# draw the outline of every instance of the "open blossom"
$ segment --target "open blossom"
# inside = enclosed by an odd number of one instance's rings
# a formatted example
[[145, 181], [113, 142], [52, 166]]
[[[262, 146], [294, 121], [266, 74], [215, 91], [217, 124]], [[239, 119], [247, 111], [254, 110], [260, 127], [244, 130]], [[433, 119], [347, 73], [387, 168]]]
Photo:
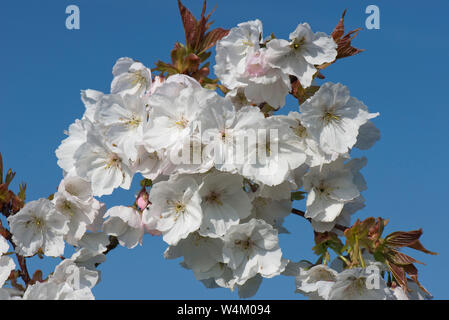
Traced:
[[171, 245], [176, 245], [181, 239], [185, 239], [192, 232], [198, 230], [201, 224], [203, 215], [201, 208], [201, 198], [198, 192], [198, 185], [194, 178], [187, 176], [176, 176], [167, 181], [161, 181], [153, 185], [150, 194], [149, 199], [152, 204], [143, 212], [143, 220], [146, 225], [155, 225], [155, 229], [162, 233], [164, 241]]
[[363, 268], [353, 268], [351, 269], [347, 269], [338, 274], [334, 283], [329, 292], [329, 300], [382, 300], [393, 299], [393, 296], [384, 279], [378, 274], [374, 274], [368, 270]]
[[378, 116], [378, 113], [369, 113], [367, 107], [360, 101], [350, 96], [348, 88], [340, 84], [334, 84], [329, 82], [322, 85], [312, 98], [309, 99], [300, 106], [301, 112], [301, 123], [319, 144], [321, 149], [326, 153], [331, 154], [345, 154], [356, 144], [360, 126], [366, 124], [368, 120]]
[[125, 57], [117, 60], [117, 61], [113, 68], [113, 73], [114, 77], [111, 86], [111, 93], [116, 94], [127, 94], [139, 96], [143, 95], [151, 90], [152, 79], [151, 74], [151, 70], [147, 68], [141, 63], [127, 57]]
[[225, 261], [222, 256], [223, 244], [223, 240], [219, 238], [212, 238], [201, 236], [199, 233], [195, 232], [189, 235], [186, 239], [180, 240], [176, 246], [171, 246], [165, 251], [164, 256], [167, 259], [175, 259], [182, 256], [184, 257], [183, 266], [193, 270], [196, 280], [202, 280], [221, 276], [224, 270], [223, 265]]
[[304, 177], [304, 190], [308, 192], [307, 201], [307, 209], [305, 215], [308, 218], [321, 222], [332, 222], [339, 216], [345, 204], [353, 200], [359, 196], [360, 192], [353, 180], [354, 176], [349, 169], [344, 168], [343, 158], [322, 167], [313, 167]]
[[46, 282], [36, 282], [35, 284], [28, 286], [23, 296], [23, 300], [94, 300], [94, 296], [89, 288], [85, 287], [81, 289], [75, 289], [66, 283], [59, 283], [51, 281]]
[[85, 107], [85, 111], [82, 117], [82, 121], [86, 119], [92, 122], [95, 122], [94, 116], [96, 112], [97, 106], [98, 108], [98, 103], [105, 95], [103, 92], [91, 89], [87, 89], [85, 90], [81, 90], [81, 99]]
[[285, 262], [282, 258], [282, 253], [278, 243], [278, 235], [277, 230], [262, 220], [253, 219], [248, 222], [232, 226], [224, 237], [225, 245], [223, 251], [223, 257], [228, 260], [228, 266], [231, 268], [237, 284], [243, 284], [249, 279], [259, 274], [263, 277], [270, 278], [280, 274], [285, 269]]
[[207, 156], [213, 158], [215, 168], [221, 171], [236, 173], [240, 170], [245, 160], [245, 156], [247, 152], [245, 148], [245, 138], [249, 129], [253, 129], [257, 128], [260, 122], [264, 121], [264, 115], [258, 108], [250, 107], [245, 107], [236, 112], [234, 107], [226, 100], [218, 97], [216, 103], [212, 103], [198, 116], [202, 126], [203, 136], [206, 141], [207, 146], [204, 152]]
[[57, 257], [63, 254], [65, 245], [63, 238], [65, 234], [69, 231], [68, 222], [68, 218], [61, 213], [57, 212], [53, 204], [47, 199], [39, 199], [39, 200], [28, 202], [19, 212], [14, 215], [9, 217], [8, 220], [16, 247], [16, 251], [20, 254], [26, 256], [31, 256], [35, 254], [40, 250], [47, 256]]
[[142, 144], [144, 129], [147, 123], [147, 119], [148, 115], [146, 109], [145, 101], [141, 98], [131, 95], [105, 95], [100, 102], [95, 114], [96, 121], [104, 127], [104, 133], [110, 143], [116, 146], [132, 161], [136, 160], [138, 153], [138, 145]]
[[315, 66], [334, 61], [337, 55], [337, 45], [331, 37], [321, 32], [313, 33], [308, 23], [304, 23], [298, 25], [295, 31], [291, 33], [289, 37], [290, 41], [279, 39], [272, 39], [267, 44], [269, 60], [271, 65], [281, 69], [284, 73], [297, 77], [304, 88], [310, 87], [314, 75], [317, 71]]
[[87, 231], [87, 227], [93, 223], [96, 217], [100, 212], [102, 206], [100, 202], [93, 197], [90, 183], [79, 177], [75, 176], [66, 176], [65, 180], [62, 180], [58, 188], [58, 192], [54, 196], [53, 202], [57, 211], [65, 215], [69, 219], [68, 226], [69, 230], [65, 237], [65, 241], [75, 246]]
[[261, 219], [268, 223], [277, 229], [279, 233], [283, 233], [288, 232], [282, 225], [285, 217], [291, 213], [291, 200], [287, 199], [275, 200], [269, 197], [266, 198], [262, 197], [256, 197], [252, 202], [253, 208], [252, 213], [249, 218]]
[[140, 212], [133, 207], [117, 206], [109, 209], [106, 213], [105, 218], [107, 218], [103, 225], [103, 231], [107, 234], [116, 236], [118, 239], [120, 244], [129, 248], [134, 248], [138, 243], [142, 244], [142, 239], [145, 232], [145, 226], [142, 221], [142, 216]]
[[163, 149], [177, 150], [181, 147], [181, 143], [184, 139], [193, 135], [195, 129], [195, 121], [198, 115], [204, 108], [207, 104], [207, 100], [217, 94], [201, 87], [195, 84], [196, 80], [192, 79], [190, 83], [183, 83], [166, 81], [158, 89], [148, 100], [150, 111], [149, 117], [150, 119], [149, 125], [144, 134], [144, 145], [148, 152], [159, 151]]
[[284, 128], [288, 130], [287, 135], [290, 135], [289, 139], [297, 140], [300, 145], [306, 156], [306, 160], [305, 163], [311, 167], [318, 166], [334, 161], [340, 156], [346, 156], [346, 154], [341, 155], [337, 153], [333, 153], [329, 154], [324, 152], [321, 148], [318, 140], [317, 140], [309, 133], [307, 128], [301, 124], [301, 115], [297, 112], [291, 112], [286, 116], [280, 115], [276, 117], [284, 124]]
[[262, 24], [260, 20], [255, 20], [238, 24], [238, 27], [232, 28], [228, 35], [223, 38], [217, 43], [216, 48], [217, 52], [216, 57], [215, 73], [223, 84], [230, 89], [245, 86], [245, 84], [238, 81], [239, 75], [244, 73], [246, 70], [246, 58], [249, 53], [260, 48], [259, 42], [262, 37]]
[[260, 47], [260, 41], [262, 38], [262, 23], [258, 20], [244, 22], [232, 29], [228, 35], [220, 40], [217, 44], [217, 50], [215, 72], [220, 81], [228, 88], [232, 90], [243, 88], [244, 94], [249, 101], [256, 104], [266, 102], [273, 107], [277, 109], [285, 104], [285, 97], [291, 89], [290, 80], [287, 74], [269, 64], [267, 56], [266, 49]]
[[203, 213], [203, 218], [199, 233], [204, 236], [213, 237], [220, 237], [225, 235], [230, 226], [238, 224], [240, 220], [250, 215], [252, 206], [249, 198], [242, 188], [243, 184], [243, 179], [241, 176], [224, 173], [209, 173], [204, 178], [199, 189], [199, 194], [202, 199], [201, 205]]
[[93, 195], [99, 196], [111, 194], [115, 188], [120, 187], [125, 189], [129, 189], [133, 174], [130, 168], [129, 160], [115, 147], [111, 145], [97, 132], [88, 132], [86, 142], [79, 147], [75, 154], [75, 165], [77, 175], [91, 182]]
[[[4, 255], [4, 254], [8, 252], [9, 248], [9, 245], [6, 239], [2, 236], [0, 236], [0, 288], [2, 287], [5, 282], [9, 277], [10, 274], [12, 270], [14, 270], [16, 266], [12, 258], [8, 256]], [[0, 299], [1, 301], [1, 296]]]
[[[349, 201], [344, 204], [343, 208], [337, 218], [332, 221], [320, 221], [316, 219], [312, 219], [311, 223], [315, 231], [320, 232], [325, 232], [332, 231], [336, 224], [347, 226], [351, 225], [351, 216], [358, 211], [365, 207], [365, 201], [364, 197], [360, 194], [359, 196]], [[365, 191], [367, 189], [366, 182], [363, 176], [359, 171], [366, 165], [367, 159], [363, 158], [359, 159], [355, 158], [356, 159], [352, 159], [344, 164], [344, 169], [349, 170], [352, 174], [353, 178], [352, 180], [354, 184], [359, 192]], [[334, 164], [337, 170], [341, 169], [342, 159]], [[338, 230], [334, 230], [337, 234], [342, 232]]]
[[269, 186], [278, 185], [285, 181], [289, 174], [295, 169], [305, 163], [306, 159], [306, 155], [300, 142], [289, 134], [288, 129], [280, 119], [274, 117], [270, 117], [262, 120], [255, 129], [257, 135], [256, 139], [249, 139], [246, 151], [244, 164], [239, 171], [243, 176]]
[[402, 287], [396, 285], [395, 287], [390, 288], [391, 291], [395, 299], [400, 300], [431, 300], [433, 297], [427, 293], [422, 290], [414, 281], [408, 280], [407, 281], [407, 286], [408, 290], [406, 293]]
[[88, 128], [92, 128], [92, 123], [88, 120], [80, 120], [76, 119], [74, 123], [69, 126], [69, 130], [65, 133], [69, 136], [63, 140], [55, 152], [58, 159], [57, 163], [65, 172], [69, 173], [73, 173], [75, 170], [75, 154], [79, 147], [86, 142], [87, 138], [87, 134]]
[[321, 264], [313, 266], [300, 267], [299, 273], [296, 277], [295, 281], [297, 290], [295, 291], [305, 295], [314, 300], [322, 300], [320, 299], [328, 300], [330, 292], [332, 287], [335, 283], [337, 278], [338, 272], [334, 270], [326, 265]]

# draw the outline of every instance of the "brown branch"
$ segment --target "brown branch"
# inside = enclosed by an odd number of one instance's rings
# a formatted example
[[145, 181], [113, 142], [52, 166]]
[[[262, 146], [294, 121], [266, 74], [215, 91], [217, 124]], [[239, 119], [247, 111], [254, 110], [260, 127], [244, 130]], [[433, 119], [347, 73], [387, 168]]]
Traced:
[[[292, 208], [291, 211], [292, 213], [302, 217], [311, 222], [311, 219], [305, 217], [305, 212], [297, 209], [296, 208]], [[335, 224], [334, 228], [339, 230], [343, 232], [345, 232], [346, 228], [347, 229], [349, 228], [338, 224]]]

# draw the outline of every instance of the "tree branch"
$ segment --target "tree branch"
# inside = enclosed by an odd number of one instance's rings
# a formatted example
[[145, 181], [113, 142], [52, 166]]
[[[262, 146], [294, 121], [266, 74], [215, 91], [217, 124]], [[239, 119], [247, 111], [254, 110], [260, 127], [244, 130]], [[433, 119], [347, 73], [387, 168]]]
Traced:
[[[292, 213], [302, 217], [311, 222], [311, 219], [305, 217], [305, 212], [297, 209], [296, 208], [292, 208], [291, 211]], [[339, 230], [343, 232], [345, 232], [346, 228], [347, 229], [349, 228], [338, 224], [335, 224], [334, 228]]]

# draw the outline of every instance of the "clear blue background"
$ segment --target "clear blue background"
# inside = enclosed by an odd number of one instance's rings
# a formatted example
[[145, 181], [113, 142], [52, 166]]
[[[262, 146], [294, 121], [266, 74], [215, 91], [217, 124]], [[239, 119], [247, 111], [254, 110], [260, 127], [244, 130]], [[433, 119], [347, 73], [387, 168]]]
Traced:
[[[449, 131], [448, 88], [449, 57], [448, 24], [449, 4], [447, 0], [419, 2], [377, 0], [371, 1], [302, 1], [296, 0], [260, 1], [209, 1], [209, 8], [219, 5], [214, 17], [215, 26], [230, 28], [241, 22], [257, 18], [262, 20], [266, 36], [273, 32], [284, 39], [301, 22], [309, 22], [315, 31], [332, 32], [344, 9], [349, 8], [346, 20], [347, 31], [365, 25], [365, 7], [370, 4], [378, 4], [381, 14], [381, 30], [363, 30], [353, 43], [367, 52], [342, 60], [324, 71], [327, 80], [348, 85], [352, 95], [364, 101], [371, 111], [382, 114], [375, 122], [382, 132], [382, 139], [369, 152], [357, 153], [367, 155], [369, 162], [363, 173], [370, 187], [365, 193], [367, 206], [357, 217], [380, 216], [391, 219], [386, 232], [424, 228], [423, 244], [441, 255], [429, 256], [416, 252], [410, 252], [428, 265], [419, 267], [421, 281], [437, 299], [449, 299], [447, 271], [449, 215], [447, 201], [449, 197], [448, 143]], [[84, 109], [79, 97], [81, 89], [91, 88], [107, 92], [112, 78], [111, 68], [118, 57], [128, 56], [139, 60], [151, 68], [157, 59], [167, 60], [175, 41], [184, 41], [184, 36], [176, 1], [132, 0], [123, 1], [101, 0], [49, 0], [41, 1], [5, 0], [0, 2], [0, 151], [3, 155], [6, 166], [18, 171], [15, 185], [24, 180], [28, 185], [27, 194], [29, 201], [48, 196], [55, 191], [62, 176], [54, 152], [64, 137], [63, 133], [74, 120], [82, 115]], [[101, 267], [103, 281], [93, 291], [98, 299], [233, 299], [238, 295], [225, 289], [206, 290], [191, 272], [180, 267], [177, 261], [165, 261], [162, 254], [166, 246], [159, 237], [145, 236], [144, 246], [131, 250], [120, 248], [113, 251]], [[316, 260], [312, 251], [313, 233], [307, 222], [298, 216], [287, 217], [286, 225], [292, 234], [280, 236], [286, 258]], [[265, 280], [255, 299], [302, 299], [293, 292], [295, 288], [293, 278], [279, 277]], [[65, 7], [70, 4], [78, 5], [81, 12], [81, 30], [65, 29]], [[133, 191], [118, 190], [115, 195], [103, 198], [109, 206], [132, 203]], [[47, 258], [50, 263], [34, 258], [30, 269], [41, 268], [48, 273], [58, 259]], [[185, 0], [185, 4], [198, 16], [201, 9], [201, 0]], [[289, 100], [286, 111], [297, 109], [293, 100]], [[136, 178], [133, 190], [138, 190]]]

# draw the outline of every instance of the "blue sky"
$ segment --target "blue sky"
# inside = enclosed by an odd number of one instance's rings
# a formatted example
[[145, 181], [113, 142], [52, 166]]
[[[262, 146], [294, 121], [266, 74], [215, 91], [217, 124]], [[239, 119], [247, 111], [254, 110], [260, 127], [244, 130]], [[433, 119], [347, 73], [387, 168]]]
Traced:
[[[419, 267], [422, 283], [438, 299], [448, 299], [447, 281], [449, 209], [446, 202], [449, 197], [448, 141], [449, 135], [449, 112], [447, 80], [449, 69], [448, 15], [449, 3], [445, 0], [435, 0], [430, 4], [382, 0], [362, 1], [235, 0], [209, 1], [209, 8], [219, 5], [213, 17], [216, 26], [230, 28], [244, 21], [259, 18], [264, 24], [265, 35], [274, 34], [285, 39], [298, 23], [309, 22], [314, 31], [331, 32], [344, 9], [348, 9], [346, 20], [347, 31], [365, 25], [365, 8], [372, 3], [380, 8], [380, 30], [362, 30], [353, 45], [367, 50], [356, 57], [344, 59], [324, 71], [327, 80], [348, 85], [352, 95], [363, 101], [374, 112], [381, 112], [375, 123], [381, 130], [382, 138], [371, 150], [354, 154], [368, 156], [368, 166], [362, 171], [368, 184], [366, 209], [358, 213], [358, 217], [380, 216], [391, 219], [386, 232], [423, 228], [422, 242], [428, 249], [439, 252], [439, 256], [428, 256], [417, 252], [407, 251], [428, 265]], [[174, 42], [185, 40], [175, 1], [133, 0], [122, 1], [100, 0], [10, 1], [0, 1], [1, 68], [0, 87], [0, 149], [6, 166], [17, 170], [16, 183], [26, 181], [28, 201], [54, 193], [62, 177], [54, 152], [64, 137], [63, 133], [74, 120], [83, 114], [83, 106], [79, 98], [79, 90], [90, 88], [107, 92], [112, 78], [111, 71], [116, 58], [128, 56], [139, 60], [151, 68], [158, 59], [167, 61]], [[120, 248], [112, 252], [101, 267], [103, 281], [93, 291], [98, 299], [235, 299], [238, 295], [223, 289], [207, 290], [196, 280], [191, 272], [180, 267], [177, 261], [167, 261], [161, 256], [166, 246], [159, 237], [145, 236], [144, 246], [131, 250]], [[314, 260], [312, 230], [305, 220], [291, 215], [285, 223], [291, 234], [280, 236], [285, 256], [293, 260], [305, 259]], [[294, 294], [294, 283], [292, 278], [279, 277], [265, 280], [255, 299], [301, 299], [300, 295]], [[79, 5], [81, 13], [81, 30], [66, 30], [65, 25], [65, 7], [71, 4]], [[118, 190], [113, 196], [103, 197], [108, 206], [131, 203], [138, 182], [135, 178], [133, 191]], [[48, 257], [49, 262], [33, 258], [31, 269], [40, 268], [48, 273], [57, 260]], [[201, 0], [185, 0], [185, 4], [197, 15], [201, 9]], [[298, 108], [293, 100], [289, 100], [285, 112]]]

